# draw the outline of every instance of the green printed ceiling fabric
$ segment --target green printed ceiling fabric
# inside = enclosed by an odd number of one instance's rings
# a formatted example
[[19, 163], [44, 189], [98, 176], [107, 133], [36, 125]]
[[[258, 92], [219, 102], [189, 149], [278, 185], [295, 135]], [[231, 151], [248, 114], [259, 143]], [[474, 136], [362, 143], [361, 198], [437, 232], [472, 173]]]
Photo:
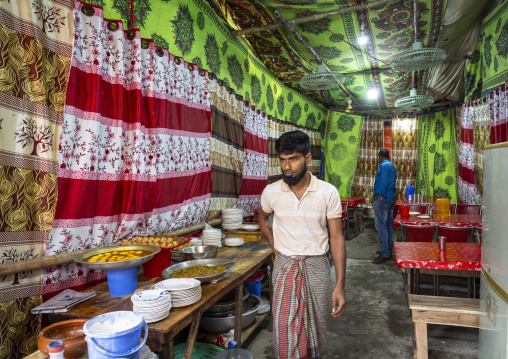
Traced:
[[425, 115], [418, 116], [418, 153], [417, 176], [417, 186], [416, 191], [427, 196], [433, 196], [450, 199], [450, 203], [457, 203], [458, 196], [457, 185], [457, 169], [456, 144], [454, 124], [454, 109], [450, 109]]
[[341, 197], [347, 197], [351, 196], [351, 188], [356, 169], [362, 132], [363, 117], [339, 112], [330, 111], [329, 117], [327, 123], [324, 148], [325, 159], [325, 180], [338, 188]]
[[[325, 108], [299, 92], [284, 85], [267, 69], [266, 64], [246, 41], [240, 37], [232, 36], [230, 27], [223, 18], [214, 1], [198, 0], [135, 0], [135, 9], [136, 27], [140, 29], [141, 38], [153, 39], [156, 46], [166, 48], [171, 53], [212, 73], [246, 101], [262, 111], [276, 118], [296, 124], [317, 129], [325, 119], [327, 112]], [[88, 0], [93, 4], [104, 7], [104, 18], [122, 19], [126, 29], [130, 24], [130, 1], [122, 0]]]
[[504, 83], [508, 78], [508, 2], [504, 1], [490, 16], [486, 18], [482, 24], [481, 43], [483, 59], [482, 65], [483, 71], [482, 91], [484, 91]]
[[[332, 71], [346, 74], [358, 71], [389, 68], [389, 62], [393, 57], [410, 48], [414, 40], [413, 15], [413, 0], [398, 0], [378, 8], [371, 9], [323, 18], [320, 22], [314, 21], [299, 24], [295, 26], [302, 36], [319, 54], [329, 66]], [[291, 20], [360, 4], [358, 0], [242, 0], [208, 0], [223, 16], [234, 30], [261, 26], [278, 22], [272, 14], [277, 9], [287, 20]], [[244, 38], [271, 72], [281, 80], [296, 80], [316, 70], [317, 64], [314, 56], [285, 28], [243, 35]], [[344, 86], [366, 107], [393, 107], [396, 100], [410, 90], [411, 73], [382, 72], [382, 73], [347, 76]], [[419, 36], [425, 47], [435, 47], [440, 32], [446, 0], [419, 0]], [[309, 94], [315, 100], [339, 106], [346, 106], [347, 96], [339, 89], [328, 91], [308, 91], [299, 87], [296, 81], [288, 84], [301, 93]], [[366, 91], [372, 79], [376, 86], [383, 89], [377, 103], [367, 100]], [[358, 48], [357, 40], [362, 23], [369, 41], [365, 48]], [[428, 71], [425, 71], [419, 85], [426, 86], [428, 79]]]
[[482, 68], [482, 54], [483, 50], [482, 45], [482, 38], [480, 37], [477, 44], [476, 48], [472, 56], [468, 61], [466, 66], [465, 83], [465, 95], [464, 102], [470, 102], [477, 99], [481, 96], [482, 88], [483, 71]]

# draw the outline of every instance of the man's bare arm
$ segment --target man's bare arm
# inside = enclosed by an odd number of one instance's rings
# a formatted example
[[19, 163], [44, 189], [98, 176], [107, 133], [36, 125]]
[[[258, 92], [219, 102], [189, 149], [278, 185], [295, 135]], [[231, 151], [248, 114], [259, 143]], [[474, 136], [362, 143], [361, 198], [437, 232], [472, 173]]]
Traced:
[[336, 275], [336, 284], [332, 294], [332, 316], [337, 317], [341, 315], [344, 311], [347, 303], [345, 292], [346, 253], [346, 249], [344, 237], [343, 238], [341, 227], [341, 218], [331, 218], [327, 220], [330, 232], [330, 244]]
[[259, 211], [259, 223], [260, 229], [270, 245], [276, 257], [278, 254], [274, 247], [273, 232], [272, 228], [269, 226], [268, 222], [269, 216], [272, 214], [268, 214], [261, 209]]

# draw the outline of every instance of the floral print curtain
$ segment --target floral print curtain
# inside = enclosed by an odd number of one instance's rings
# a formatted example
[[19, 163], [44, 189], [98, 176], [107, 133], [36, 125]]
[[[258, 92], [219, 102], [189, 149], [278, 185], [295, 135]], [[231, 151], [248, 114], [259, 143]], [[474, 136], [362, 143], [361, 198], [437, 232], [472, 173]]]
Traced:
[[384, 122], [382, 118], [377, 116], [366, 116], [363, 122], [362, 133], [359, 152], [357, 165], [352, 185], [351, 196], [356, 197], [365, 197], [366, 201], [366, 206], [373, 206], [373, 201], [374, 179], [379, 167], [379, 162], [378, 153], [383, 147], [383, 136]]
[[508, 101], [507, 88], [508, 80], [503, 85], [499, 86], [488, 98], [488, 102], [490, 107], [491, 127], [491, 143], [493, 144], [508, 141]]
[[[44, 253], [44, 246], [48, 238], [54, 216], [58, 193], [57, 184], [57, 154], [63, 118], [64, 102], [68, 86], [74, 28], [73, 12], [74, 0], [34, 0], [30, 1], [0, 1], [0, 211], [0, 265], [42, 257]], [[32, 315], [30, 310], [41, 303], [41, 271], [28, 271], [0, 277], [0, 358], [22, 358], [36, 350], [41, 321], [40, 315]]]
[[[156, 48], [151, 40], [140, 39], [138, 30], [123, 31], [122, 22], [104, 19], [102, 9], [77, 2], [75, 8], [75, 41], [58, 156], [58, 190], [66, 195], [59, 197], [52, 229], [46, 247], [46, 256], [112, 244], [127, 236], [159, 234], [202, 222], [208, 210], [212, 191], [210, 157], [210, 106], [207, 94], [210, 86], [207, 73], [160, 48]], [[92, 271], [75, 263], [47, 269], [43, 273], [43, 293], [48, 297], [66, 288], [80, 289], [105, 277], [105, 273]]]
[[473, 130], [474, 161], [474, 173], [475, 183], [477, 188], [478, 202], [482, 203], [483, 190], [484, 148], [490, 144], [491, 134], [491, 115], [489, 105], [485, 98], [477, 102], [477, 106], [474, 107]]
[[398, 175], [396, 185], [396, 198], [403, 198], [405, 195], [406, 186], [416, 186], [417, 160], [417, 146], [418, 124], [417, 117], [403, 116], [397, 116], [392, 118], [392, 162], [397, 169]]
[[418, 139], [417, 152], [418, 156], [416, 189], [417, 193], [449, 199], [451, 203], [457, 203], [457, 170], [456, 145], [454, 122], [454, 111], [452, 109], [442, 111], [418, 116]]
[[461, 203], [470, 204], [480, 204], [480, 196], [475, 182], [474, 159], [474, 133], [473, 128], [474, 108], [471, 102], [467, 104], [463, 104], [462, 109], [461, 125], [460, 144], [458, 164], [458, 184], [459, 198]]

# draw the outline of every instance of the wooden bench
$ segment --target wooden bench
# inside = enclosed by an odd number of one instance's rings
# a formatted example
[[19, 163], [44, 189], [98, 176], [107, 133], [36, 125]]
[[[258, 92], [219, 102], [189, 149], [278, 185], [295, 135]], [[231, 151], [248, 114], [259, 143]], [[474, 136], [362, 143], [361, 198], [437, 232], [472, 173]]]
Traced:
[[436, 324], [467, 327], [479, 328], [480, 308], [480, 304], [479, 299], [447, 297], [431, 296], [415, 295], [409, 294], [408, 299], [409, 307], [411, 311], [415, 328], [414, 349], [414, 356], [418, 359], [428, 359], [427, 324]]

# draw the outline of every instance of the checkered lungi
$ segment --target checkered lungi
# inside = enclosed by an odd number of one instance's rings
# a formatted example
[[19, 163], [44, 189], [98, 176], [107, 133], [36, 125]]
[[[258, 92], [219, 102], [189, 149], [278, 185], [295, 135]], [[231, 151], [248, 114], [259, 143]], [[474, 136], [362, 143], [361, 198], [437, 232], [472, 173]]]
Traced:
[[331, 301], [332, 291], [332, 285], [329, 262], [326, 255], [316, 256], [305, 256], [289, 257], [279, 254], [274, 264], [273, 273], [274, 292], [273, 297], [273, 323], [275, 355], [275, 359], [307, 359], [318, 358], [326, 353], [326, 321], [331, 315], [332, 305]]

